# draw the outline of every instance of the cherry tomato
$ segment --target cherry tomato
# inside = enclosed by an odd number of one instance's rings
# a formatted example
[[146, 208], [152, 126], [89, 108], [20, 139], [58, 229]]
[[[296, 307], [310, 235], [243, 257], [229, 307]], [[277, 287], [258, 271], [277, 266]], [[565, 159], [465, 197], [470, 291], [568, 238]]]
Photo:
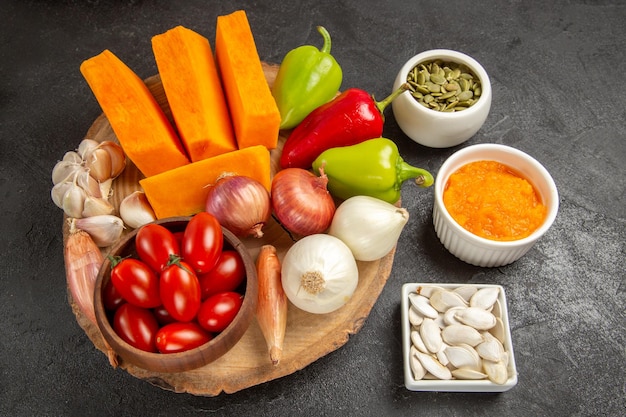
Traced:
[[158, 273], [164, 269], [169, 261], [170, 255], [180, 255], [180, 247], [173, 233], [162, 225], [154, 224], [148, 224], [141, 227], [137, 233], [135, 240], [136, 251], [140, 259], [151, 267], [154, 271]]
[[223, 292], [236, 290], [243, 281], [246, 276], [245, 266], [241, 257], [237, 251], [233, 250], [224, 250], [221, 255], [215, 267], [205, 274], [198, 275], [202, 293], [202, 300], [206, 299], [211, 295]]
[[224, 292], [213, 295], [206, 299], [202, 304], [198, 313], [198, 322], [202, 328], [213, 333], [218, 333], [224, 330], [233, 320], [239, 311], [243, 302], [243, 297], [240, 293], [232, 292]]
[[161, 326], [162, 326], [176, 322], [177, 322], [169, 313], [165, 307], [161, 305], [153, 309], [152, 311], [158, 322]]
[[117, 259], [112, 260], [111, 281], [116, 289], [126, 301], [137, 306], [145, 308], [152, 308], [161, 305], [159, 289], [159, 278], [151, 268], [145, 263], [137, 259], [131, 258]]
[[102, 298], [105, 309], [109, 311], [113, 311], [126, 302], [122, 296], [113, 284], [110, 279], [104, 286], [102, 294]]
[[131, 345], [139, 349], [150, 352], [157, 352], [156, 343], [156, 335], [159, 328], [158, 322], [150, 310], [133, 305], [129, 303], [125, 303], [116, 310], [113, 321], [113, 327], [116, 333], [125, 341]]
[[197, 323], [191, 322], [184, 323], [176, 322], [164, 326], [157, 332], [156, 339], [156, 344], [157, 348], [160, 353], [173, 353], [180, 352], [192, 349], [202, 345], [208, 342], [212, 339], [212, 335], [203, 330]]
[[191, 218], [185, 229], [182, 246], [182, 256], [185, 261], [192, 266], [193, 270], [198, 273], [204, 273], [208, 272], [216, 265], [223, 248], [223, 233], [218, 220], [212, 215], [206, 212], [200, 212]]
[[198, 278], [187, 263], [182, 261], [178, 261], [167, 266], [162, 272], [160, 276], [160, 297], [163, 305], [169, 314], [178, 321], [187, 322], [194, 319], [199, 309], [201, 302], [201, 292]]
[[180, 247], [182, 248], [182, 244], [184, 233], [184, 231], [178, 231], [173, 233]]

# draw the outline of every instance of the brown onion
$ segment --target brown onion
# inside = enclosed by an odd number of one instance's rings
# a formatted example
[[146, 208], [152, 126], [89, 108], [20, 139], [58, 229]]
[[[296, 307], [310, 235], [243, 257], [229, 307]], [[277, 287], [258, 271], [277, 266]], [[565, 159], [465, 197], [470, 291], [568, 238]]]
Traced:
[[263, 236], [262, 228], [269, 218], [271, 213], [269, 193], [263, 185], [253, 178], [231, 174], [226, 174], [221, 176], [211, 188], [208, 194], [206, 202], [206, 211], [216, 217], [220, 224], [239, 237], [253, 236], [259, 238]]
[[321, 176], [317, 176], [311, 172], [300, 168], [287, 168], [278, 172], [273, 178], [271, 190], [271, 199], [274, 212], [281, 224], [288, 230], [299, 235], [306, 236], [323, 232], [330, 226], [336, 207], [334, 201], [327, 188], [328, 178], [320, 168]]

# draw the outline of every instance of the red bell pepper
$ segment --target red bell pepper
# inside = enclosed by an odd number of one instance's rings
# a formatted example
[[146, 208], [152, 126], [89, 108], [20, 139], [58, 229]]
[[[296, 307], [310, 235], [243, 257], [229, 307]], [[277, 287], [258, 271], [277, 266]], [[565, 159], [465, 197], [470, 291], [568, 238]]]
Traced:
[[297, 126], [293, 130], [284, 144], [280, 161], [281, 168], [296, 167], [306, 169], [310, 168], [314, 160], [325, 150], [336, 147], [350, 146], [382, 135], [384, 122], [384, 110], [395, 98], [408, 89], [408, 84], [404, 84], [381, 102], [376, 102], [372, 95], [363, 90], [355, 88], [348, 89], [332, 100], [314, 110]]

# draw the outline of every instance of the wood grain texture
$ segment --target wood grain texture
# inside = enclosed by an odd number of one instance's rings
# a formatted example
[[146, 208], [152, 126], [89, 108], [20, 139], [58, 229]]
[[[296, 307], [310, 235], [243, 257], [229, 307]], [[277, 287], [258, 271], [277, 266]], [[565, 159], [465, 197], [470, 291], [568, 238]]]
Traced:
[[[120, 361], [118, 366], [132, 375], [164, 389], [201, 396], [216, 396], [223, 392], [232, 393], [294, 373], [345, 344], [350, 336], [360, 330], [379, 296], [391, 272], [395, 249], [380, 260], [369, 262], [357, 262], [359, 271], [359, 283], [353, 296], [347, 304], [333, 313], [318, 315], [307, 313], [289, 304], [286, 335], [282, 360], [276, 367], [272, 365], [262, 333], [255, 319], [242, 338], [232, 349], [219, 359], [203, 367], [194, 370], [177, 373], [160, 373], [148, 371], [131, 364]], [[262, 244], [274, 244], [281, 261], [293, 242], [292, 238], [272, 219], [265, 227], [263, 239], [248, 238], [242, 240], [255, 260]], [[123, 174], [115, 180], [112, 201], [116, 208], [125, 196], [140, 188], [138, 181], [143, 177], [130, 161]], [[79, 324], [96, 347], [104, 353], [110, 355], [99, 329], [81, 314], [69, 298]], [[99, 141], [117, 140], [105, 116], [101, 115], [94, 122], [85, 137]], [[158, 76], [153, 76], [145, 81], [168, 116], [169, 108]], [[277, 148], [271, 151], [273, 174], [279, 170], [279, 155], [287, 136], [280, 134]], [[263, 67], [270, 87], [276, 76], [278, 66], [265, 64]], [[68, 229], [65, 220], [63, 226], [63, 237], [67, 239]], [[102, 249], [106, 256], [108, 248]]]

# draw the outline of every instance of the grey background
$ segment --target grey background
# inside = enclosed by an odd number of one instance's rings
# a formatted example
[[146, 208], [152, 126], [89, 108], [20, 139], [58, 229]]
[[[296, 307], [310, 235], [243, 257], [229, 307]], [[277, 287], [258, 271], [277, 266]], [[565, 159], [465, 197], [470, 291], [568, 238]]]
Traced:
[[[0, 416], [185, 416], [189, 415], [358, 416], [424, 415], [469, 416], [624, 415], [626, 411], [625, 356], [625, 222], [626, 94], [625, 82], [626, 4], [622, 1], [414, 1], [328, 0], [286, 2], [194, 1], [4, 1], [0, 7], [0, 193], [1, 199], [0, 298]], [[149, 39], [179, 23], [214, 39], [216, 16], [245, 8], [263, 61], [279, 63], [286, 52], [304, 43], [321, 44], [314, 26], [323, 24], [333, 36], [333, 52], [345, 71], [342, 88], [361, 87], [381, 98], [389, 93], [397, 71], [408, 58], [426, 49], [449, 48], [465, 52], [481, 62], [490, 75], [494, 94], [492, 110], [484, 126], [468, 143], [452, 149], [427, 149], [412, 142], [399, 130], [389, 110], [384, 135], [395, 140], [407, 161], [435, 172], [448, 155], [466, 145], [489, 142], [507, 144], [527, 152], [544, 164], [554, 177], [560, 193], [560, 212], [552, 228], [524, 258], [509, 266], [491, 269], [469, 266], [450, 255], [438, 241], [432, 227], [432, 191], [404, 185], [402, 202], [412, 216], [400, 239], [391, 276], [363, 327], [345, 346], [292, 375], [230, 395], [209, 398], [169, 392], [110, 367], [105, 356], [95, 349], [74, 319], [66, 299], [61, 230], [62, 212], [50, 201], [51, 169], [67, 150], [75, 148], [101, 111], [79, 71], [79, 63], [109, 47], [143, 78], [157, 73]], [[403, 388], [399, 296], [404, 282], [458, 282], [502, 284], [506, 289], [519, 376], [518, 386], [503, 394], [415, 393]]]

